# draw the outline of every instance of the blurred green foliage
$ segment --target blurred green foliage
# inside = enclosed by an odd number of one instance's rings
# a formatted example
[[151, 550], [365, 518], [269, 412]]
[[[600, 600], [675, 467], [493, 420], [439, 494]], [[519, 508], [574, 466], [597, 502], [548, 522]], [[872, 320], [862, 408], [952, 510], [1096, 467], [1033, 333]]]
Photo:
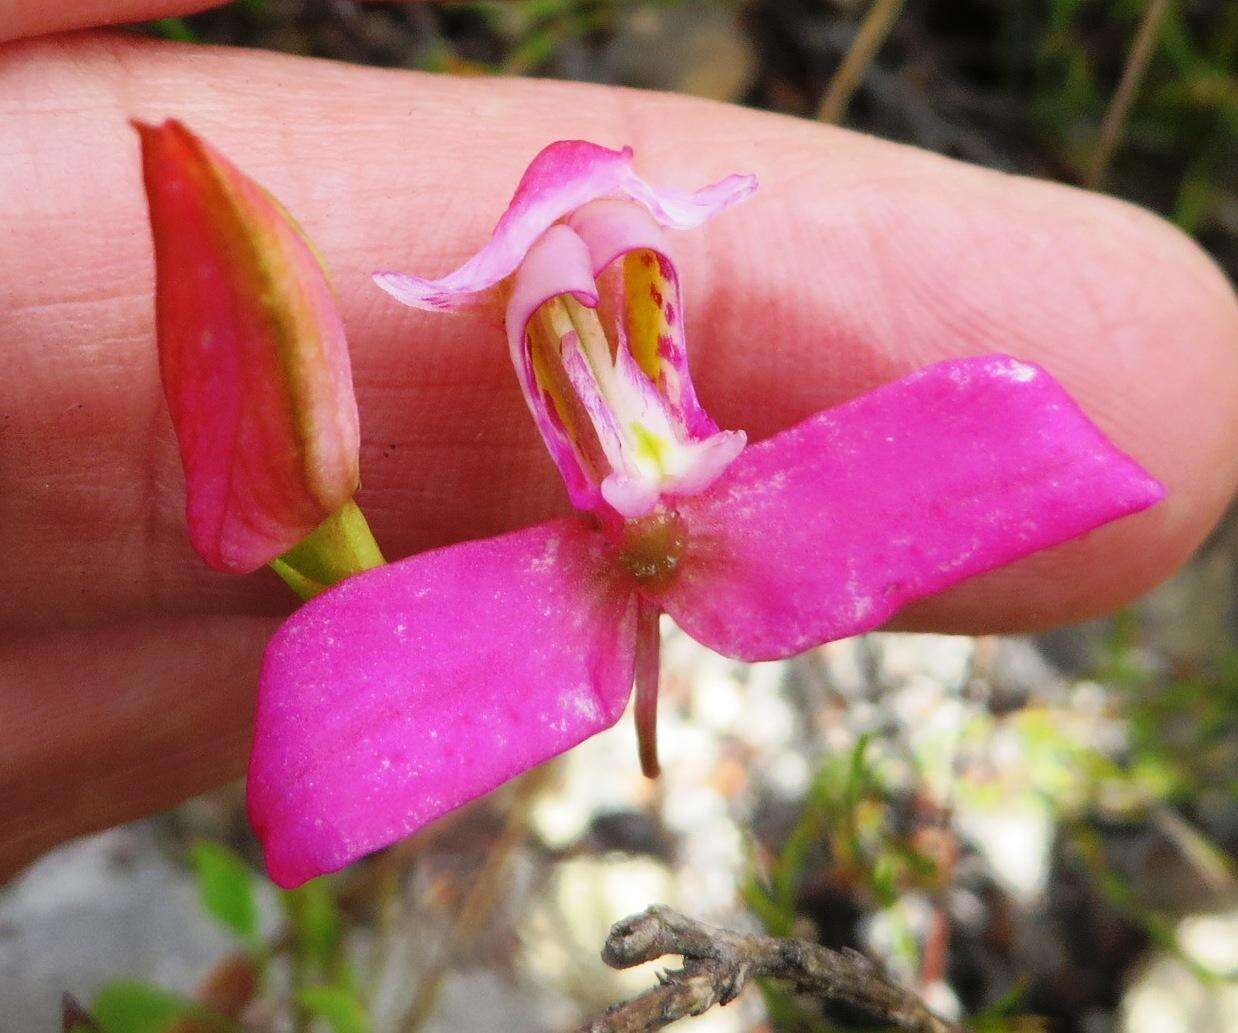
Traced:
[[[176, 1021], [191, 1015], [211, 1023], [211, 1017], [202, 1012], [194, 1002], [181, 996], [148, 984], [136, 981], [117, 981], [102, 988], [95, 997], [91, 1009], [93, 1017], [104, 1033], [162, 1033]], [[219, 1018], [212, 1023], [216, 1029], [227, 1030], [231, 1024]]]
[[[1200, 4], [1173, 3], [1161, 24], [1154, 56], [1124, 132], [1124, 143], [1111, 185], [1114, 191], [1163, 209], [1187, 232], [1198, 233], [1233, 205], [1238, 141], [1238, 4], [1211, 4], [1215, 14], [1203, 18]], [[1032, 109], [1046, 142], [1079, 175], [1086, 166], [1097, 130], [1121, 69], [1112, 61], [1116, 49], [1106, 43], [1116, 32], [1124, 42], [1130, 40], [1146, 4], [1141, 0], [1052, 0], [1038, 52], [1037, 72]], [[1159, 163], [1185, 164], [1185, 173], [1168, 185], [1168, 196], [1161, 196], [1161, 168], [1148, 168]]]
[[325, 1021], [334, 1033], [365, 1033], [369, 1028], [369, 1022], [364, 1005], [353, 992], [339, 987], [319, 985], [302, 988], [295, 999], [305, 1011]]
[[191, 861], [195, 870], [200, 899], [204, 911], [242, 939], [253, 950], [259, 949], [258, 909], [254, 894], [250, 869], [237, 855], [221, 844], [203, 841], [195, 844], [191, 850]]
[[[269, 985], [273, 965], [287, 971], [287, 995], [300, 1030], [318, 1018], [334, 1033], [367, 1033], [370, 1023], [344, 952], [343, 919], [329, 879], [319, 878], [290, 891], [279, 891], [232, 849], [220, 843], [200, 841], [189, 852], [203, 911], [241, 942], [242, 955], [223, 959], [196, 1000], [141, 981], [118, 981], [103, 985], [90, 1005], [89, 1017], [103, 1033], [241, 1033], [238, 1015], [252, 1000], [278, 992]], [[261, 897], [277, 897], [282, 921], [271, 936], [263, 937]], [[82, 1022], [66, 1020], [66, 1032], [78, 1029]]]
[[907, 885], [929, 883], [936, 872], [935, 863], [893, 832], [893, 823], [888, 820], [890, 793], [877, 769], [866, 758], [872, 737], [861, 737], [849, 754], [827, 756], [815, 776], [803, 802], [801, 813], [777, 854], [763, 871], [752, 850], [753, 872], [740, 888], [742, 898], [771, 936], [794, 936], [799, 913], [799, 893], [811, 860], [819, 861], [823, 848], [839, 880], [862, 891], [872, 906], [880, 908], [893, 905]]

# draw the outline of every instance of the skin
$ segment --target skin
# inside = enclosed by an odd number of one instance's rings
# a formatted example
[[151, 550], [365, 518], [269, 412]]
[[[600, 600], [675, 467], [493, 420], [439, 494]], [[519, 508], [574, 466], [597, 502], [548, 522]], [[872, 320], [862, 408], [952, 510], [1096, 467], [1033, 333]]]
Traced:
[[[272, 191], [302, 222], [332, 270], [352, 350], [364, 439], [360, 501], [389, 557], [520, 527], [566, 511], [564, 492], [524, 410], [493, 311], [447, 317], [403, 309], [368, 281], [381, 267], [441, 275], [483, 242], [530, 157], [548, 141], [574, 136], [636, 148], [638, 167], [654, 182], [690, 187], [739, 169], [759, 174], [759, 194], [698, 232], [676, 236], [697, 387], [720, 426], [745, 428], [754, 439], [939, 358], [1001, 350], [1046, 366], [1111, 437], [1169, 486], [1164, 504], [920, 604], [900, 617], [900, 627], [969, 632], [1031, 630], [1099, 614], [1147, 590], [1179, 566], [1216, 522], [1238, 485], [1238, 303], [1228, 282], [1193, 242], [1140, 209], [1073, 189], [993, 173], [838, 129], [679, 97], [561, 83], [437, 78], [251, 52], [180, 46], [97, 32], [8, 42], [0, 50], [0, 310], [0, 529], [0, 814], [5, 815], [0, 877], [65, 838], [162, 808], [242, 773], [262, 645], [294, 601], [271, 573], [235, 578], [209, 571], [187, 546], [180, 468], [158, 381], [153, 333], [153, 265], [133, 119], [179, 117]], [[122, 18], [190, 11], [190, 3], [10, 3], [4, 31], [15, 37]]]

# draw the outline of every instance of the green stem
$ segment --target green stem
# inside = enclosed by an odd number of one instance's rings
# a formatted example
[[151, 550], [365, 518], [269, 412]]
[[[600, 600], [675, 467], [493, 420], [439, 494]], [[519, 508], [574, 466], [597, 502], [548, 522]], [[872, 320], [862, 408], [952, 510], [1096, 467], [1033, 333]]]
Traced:
[[308, 537], [268, 565], [304, 600], [308, 600], [355, 573], [383, 565], [385, 561], [363, 514], [351, 498], [316, 528]]

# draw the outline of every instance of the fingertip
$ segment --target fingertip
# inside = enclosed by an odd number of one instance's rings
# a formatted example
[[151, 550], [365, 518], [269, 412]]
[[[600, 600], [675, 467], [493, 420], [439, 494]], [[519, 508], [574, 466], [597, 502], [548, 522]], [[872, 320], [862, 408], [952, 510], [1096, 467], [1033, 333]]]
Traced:
[[[1238, 300], [1230, 283], [1209, 255], [1180, 229], [1136, 205], [1066, 187], [972, 171], [970, 207], [947, 219], [942, 198], [920, 185], [897, 203], [903, 214], [899, 239], [872, 243], [877, 267], [903, 294], [880, 299], [889, 286], [874, 277], [841, 287], [850, 311], [834, 314], [834, 325], [847, 328], [863, 377], [886, 378], [941, 355], [995, 348], [1039, 364], [1055, 376], [1103, 431], [1162, 485], [1165, 496], [1145, 512], [1129, 516], [1079, 539], [956, 587], [901, 613], [893, 627], [971, 633], [1030, 631], [1098, 616], [1134, 599], [1176, 572], [1218, 523], [1238, 489]], [[817, 317], [829, 339], [832, 319]], [[866, 310], [854, 308], [854, 300], [871, 297]]]
[[904, 610], [891, 625], [897, 629], [973, 633], [1038, 631], [1104, 615], [1150, 591], [1181, 568], [1223, 517], [1238, 490], [1238, 297], [1209, 255], [1179, 229], [1143, 210], [1105, 198], [1089, 198], [1085, 212], [1094, 212], [1093, 231], [1109, 227], [1116, 217], [1124, 231], [1109, 242], [1122, 256], [1107, 263], [1105, 275], [1114, 296], [1129, 300], [1129, 312], [1098, 319], [1091, 344], [1078, 337], [1072, 350], [1043, 361], [1109, 436], [1149, 472], [1150, 507], [1080, 538], [964, 584]]

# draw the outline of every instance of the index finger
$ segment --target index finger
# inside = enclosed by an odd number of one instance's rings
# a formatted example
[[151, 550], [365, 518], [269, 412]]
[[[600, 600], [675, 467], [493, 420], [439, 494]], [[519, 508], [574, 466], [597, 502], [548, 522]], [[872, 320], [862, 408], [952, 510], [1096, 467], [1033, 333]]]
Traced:
[[641, 171], [656, 182], [689, 187], [734, 170], [756, 171], [764, 185], [755, 197], [703, 230], [675, 238], [700, 398], [722, 425], [764, 437], [819, 409], [941, 358], [1001, 350], [1046, 366], [1113, 439], [1168, 485], [1169, 499], [1150, 511], [941, 594], [903, 620], [952, 631], [1039, 626], [1096, 613], [1146, 588], [1178, 565], [1216, 520], [1238, 480], [1238, 307], [1224, 278], [1190, 241], [1143, 211], [1075, 191], [991, 173], [837, 129], [680, 98], [557, 83], [462, 81], [97, 34], [14, 44], [0, 51], [0, 251], [0, 585], [0, 808], [13, 832], [0, 846], [0, 875], [60, 839], [176, 802], [242, 771], [258, 657], [289, 597], [274, 575], [235, 578], [208, 571], [187, 545], [180, 466], [159, 384], [153, 329], [153, 266], [136, 142], [126, 119], [181, 117], [273, 192], [302, 222], [332, 270], [351, 344], [364, 438], [362, 504], [389, 556], [520, 527], [565, 508], [563, 489], [526, 413], [498, 326], [477, 315], [435, 316], [402, 308], [373, 288], [371, 270], [396, 266], [434, 275], [453, 268], [485, 238], [528, 159], [548, 141], [571, 136], [634, 146]]
[[[0, 42], [68, 30], [129, 24], [154, 19], [191, 14], [225, 4], [229, 0], [66, 0], [50, 3], [45, 0], [0, 0]], [[402, 0], [409, 3], [417, 0]]]
[[176, 15], [190, 14], [221, 4], [227, 0], [67, 0], [50, 4], [44, 0], [0, 0], [0, 41], [87, 27], [116, 25]]
[[[1137, 209], [1066, 188], [1000, 175], [836, 129], [675, 97], [557, 83], [459, 81], [248, 53], [101, 36], [13, 45], [0, 63], [10, 153], [0, 165], [0, 194], [25, 202], [0, 241], [0, 277], [9, 300], [0, 320], [10, 359], [0, 396], [8, 420], [0, 451], [8, 473], [0, 513], [10, 544], [0, 622], [33, 627], [168, 614], [269, 612], [287, 603], [268, 579], [230, 579], [204, 569], [185, 544], [179, 466], [159, 389], [152, 333], [152, 261], [131, 118], [182, 117], [273, 192], [300, 218], [334, 273], [352, 346], [365, 440], [363, 505], [390, 556], [515, 528], [562, 510], [565, 501], [520, 400], [500, 337], [483, 317], [416, 313], [393, 304], [369, 282], [373, 268], [450, 269], [485, 237], [528, 158], [550, 139], [580, 136], [613, 146], [631, 142], [648, 177], [686, 187], [737, 169], [756, 172], [764, 184], [756, 197], [704, 231], [678, 237], [698, 390], [720, 423], [762, 438], [818, 410], [940, 358], [1003, 350], [1051, 371], [1117, 444], [1169, 485], [1169, 500], [1151, 510], [926, 602], [912, 619], [943, 629], [1033, 627], [1093, 614], [1134, 595], [1174, 569], [1216, 520], [1238, 477], [1233, 437], [1238, 401], [1237, 309], [1227, 282], [1187, 238]], [[74, 571], [71, 594], [48, 571]]]

